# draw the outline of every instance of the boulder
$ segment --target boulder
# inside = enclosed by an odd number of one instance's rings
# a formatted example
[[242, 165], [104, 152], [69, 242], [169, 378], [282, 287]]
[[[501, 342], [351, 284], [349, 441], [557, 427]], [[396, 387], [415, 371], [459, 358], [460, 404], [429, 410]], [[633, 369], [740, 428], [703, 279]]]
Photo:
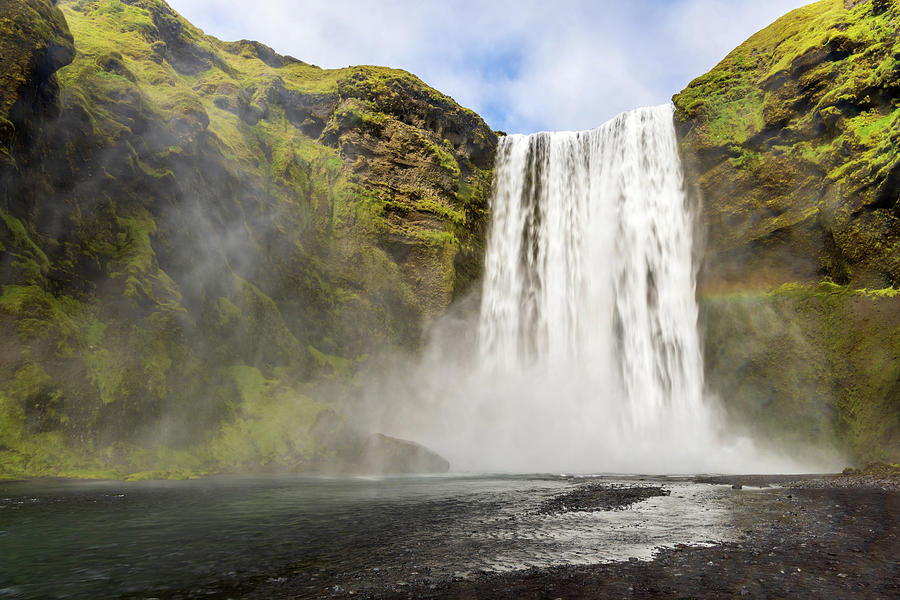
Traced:
[[450, 463], [445, 459], [431, 450], [417, 443], [376, 433], [367, 437], [361, 449], [358, 463], [361, 470], [368, 474], [402, 474], [425, 473], [445, 473], [449, 471]]

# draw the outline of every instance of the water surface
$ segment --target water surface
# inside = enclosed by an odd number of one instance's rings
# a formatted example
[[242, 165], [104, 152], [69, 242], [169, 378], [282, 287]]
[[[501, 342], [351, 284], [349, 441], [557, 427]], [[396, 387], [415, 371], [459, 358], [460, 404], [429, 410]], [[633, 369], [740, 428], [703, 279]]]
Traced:
[[[649, 558], [656, 547], [680, 543], [697, 544], [727, 539], [732, 535], [730, 499], [725, 489], [672, 478], [661, 480], [672, 495], [648, 499], [622, 511], [539, 514], [539, 504], [586, 480], [564, 476], [447, 476], [376, 479], [336, 479], [305, 477], [263, 477], [139, 483], [53, 481], [0, 483], [0, 598], [30, 599], [57, 598], [181, 597], [230, 593], [286, 577], [307, 579], [310, 598], [352, 579], [405, 580], [449, 578], [483, 570], [503, 571], [529, 567]], [[608, 482], [642, 483], [607, 477]]]

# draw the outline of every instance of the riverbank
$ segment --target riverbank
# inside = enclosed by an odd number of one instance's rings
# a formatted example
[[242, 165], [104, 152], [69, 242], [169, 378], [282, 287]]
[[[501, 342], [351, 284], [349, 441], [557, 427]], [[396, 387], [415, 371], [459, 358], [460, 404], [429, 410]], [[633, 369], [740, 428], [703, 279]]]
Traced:
[[744, 532], [739, 541], [702, 548], [683, 546], [661, 549], [651, 561], [635, 560], [598, 565], [558, 567], [500, 574], [481, 574], [473, 578], [410, 587], [397, 584], [381, 590], [365, 590], [353, 596], [374, 599], [429, 598], [461, 598], [487, 600], [506, 598], [804, 598], [900, 598], [900, 491], [874, 488], [861, 478], [831, 478], [831, 487], [817, 487], [830, 480], [820, 478], [800, 481], [804, 487], [778, 488], [762, 491], [734, 490], [742, 509], [734, 514], [734, 524]]
[[699, 483], [687, 477], [583, 477], [540, 475], [481, 475], [383, 478], [234, 477], [184, 481], [132, 482], [35, 481], [0, 484], [0, 573], [0, 597], [18, 600], [41, 600], [54, 597], [303, 599], [307, 598], [493, 598], [816, 597], [899, 598], [900, 492], [865, 485], [867, 476], [809, 478], [802, 488], [779, 487], [788, 483], [752, 480], [767, 487], [721, 483]]
[[[391, 581], [390, 573], [345, 573], [341, 584], [333, 586], [327, 596], [385, 600], [414, 599], [597, 598], [829, 598], [854, 597], [894, 599], [900, 596], [900, 480], [895, 473], [874, 473], [870, 470], [833, 475], [781, 476], [763, 475], [696, 478], [711, 486], [731, 488], [731, 526], [741, 532], [735, 541], [702, 547], [681, 544], [657, 550], [652, 560], [633, 559], [603, 564], [562, 566], [501, 573], [483, 573], [451, 579], [430, 578], [427, 571], [416, 581]], [[308, 589], [292, 589], [290, 578], [270, 582], [242, 596], [249, 598], [307, 597]], [[573, 500], [595, 495], [597, 483], [589, 483], [544, 505], [570, 508]], [[607, 492], [617, 496], [642, 494], [650, 499], [651, 489], [629, 488]], [[628, 510], [632, 503], [609, 504], [609, 509]]]

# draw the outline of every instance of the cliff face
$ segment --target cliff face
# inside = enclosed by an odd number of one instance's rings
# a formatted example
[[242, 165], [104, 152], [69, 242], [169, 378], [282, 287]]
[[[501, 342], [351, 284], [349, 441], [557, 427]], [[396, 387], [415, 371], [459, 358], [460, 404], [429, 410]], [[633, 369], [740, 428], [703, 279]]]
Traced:
[[478, 276], [496, 136], [479, 117], [406, 72], [376, 67], [323, 70], [250, 41], [226, 43], [204, 35], [159, 0], [0, 0], [0, 251], [0, 474], [124, 473], [172, 465], [202, 471], [266, 464], [305, 469], [321, 450], [315, 437], [341, 425], [334, 412], [356, 367], [374, 352], [417, 345], [423, 321], [439, 313]]
[[[354, 393], [353, 375], [371, 354], [397, 347], [416, 347], [423, 321], [440, 313], [478, 277], [496, 137], [478, 117], [404, 71], [375, 67], [323, 70], [251, 41], [221, 42], [198, 31], [159, 0], [0, 0], [0, 332], [0, 476], [45, 475], [173, 476], [248, 468], [301, 469], [329, 461], [346, 438], [340, 414], [342, 402]], [[838, 444], [852, 459], [900, 459], [900, 207], [900, 0], [825, 0], [794, 12], [757, 34], [674, 99], [685, 165], [706, 233], [700, 293], [708, 385], [751, 430], [789, 442]]]
[[783, 438], [835, 442], [855, 459], [900, 457], [900, 303], [895, 291], [900, 282], [900, 2], [894, 0], [848, 1], [824, 0], [792, 12], [754, 36], [673, 99], [688, 180], [701, 208], [700, 218], [707, 233], [700, 284], [709, 386], [719, 393], [733, 413], [745, 418], [753, 428]]
[[[675, 100], [685, 159], [704, 199], [704, 219], [710, 224], [705, 285], [771, 286], [787, 280], [816, 281], [828, 275], [835, 283], [880, 288], [900, 281], [900, 225], [897, 205], [900, 182], [900, 156], [896, 151], [900, 137], [900, 9], [895, 1], [862, 2], [849, 9], [843, 0], [824, 0], [790, 13], [740, 46], [709, 73], [695, 80]], [[748, 283], [747, 269], [754, 279]]]
[[25, 142], [35, 134], [43, 118], [55, 116], [58, 112], [56, 97], [59, 91], [53, 73], [72, 60], [75, 53], [72, 39], [62, 15], [48, 3], [25, 3], [1, 0], [0, 12], [3, 16], [3, 35], [0, 39], [0, 53], [3, 57], [3, 68], [0, 72], [0, 168], [4, 172], [15, 168], [13, 145], [17, 138]]

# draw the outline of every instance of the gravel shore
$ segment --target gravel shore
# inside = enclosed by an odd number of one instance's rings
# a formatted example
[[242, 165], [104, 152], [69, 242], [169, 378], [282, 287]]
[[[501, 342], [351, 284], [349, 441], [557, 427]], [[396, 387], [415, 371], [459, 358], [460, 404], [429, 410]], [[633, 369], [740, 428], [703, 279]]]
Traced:
[[734, 486], [798, 488], [811, 489], [877, 489], [887, 491], [900, 491], [900, 476], [890, 472], [880, 472], [876, 470], [871, 471], [853, 472], [841, 474], [773, 475], [736, 475], [700, 477], [694, 478], [698, 483], [719, 484], [725, 484]]
[[[598, 564], [561, 566], [504, 572], [478, 572], [457, 578], [422, 572], [417, 579], [401, 579], [386, 572], [334, 573], [336, 584], [313, 591], [304, 577], [288, 577], [228, 592], [220, 598], [364, 598], [372, 600], [453, 599], [463, 600], [620, 598], [635, 599], [670, 598], [716, 599], [721, 598], [857, 598], [894, 600], [900, 597], [900, 491], [897, 478], [858, 473], [845, 475], [703, 477], [695, 480], [722, 489], [730, 515], [731, 541], [698, 546], [681, 544], [658, 548], [649, 560], [630, 559]], [[541, 504], [537, 513], [550, 515], [573, 511], [629, 511], [643, 501], [653, 501], [668, 494], [664, 480], [658, 486], [650, 483], [618, 484], [590, 481]], [[696, 510], [709, 510], [701, 503]]]
[[895, 481], [886, 486], [878, 478], [860, 477], [815, 477], [768, 482], [779, 486], [761, 490], [736, 490], [742, 509], [734, 515], [735, 524], [744, 532], [740, 541], [707, 547], [682, 546], [660, 549], [652, 560], [538, 569], [500, 574], [481, 574], [472, 578], [432, 583], [427, 586], [390, 586], [377, 590], [362, 590], [353, 597], [377, 599], [434, 599], [569, 598], [753, 598], [838, 598], [897, 599], [900, 593], [900, 496]]

